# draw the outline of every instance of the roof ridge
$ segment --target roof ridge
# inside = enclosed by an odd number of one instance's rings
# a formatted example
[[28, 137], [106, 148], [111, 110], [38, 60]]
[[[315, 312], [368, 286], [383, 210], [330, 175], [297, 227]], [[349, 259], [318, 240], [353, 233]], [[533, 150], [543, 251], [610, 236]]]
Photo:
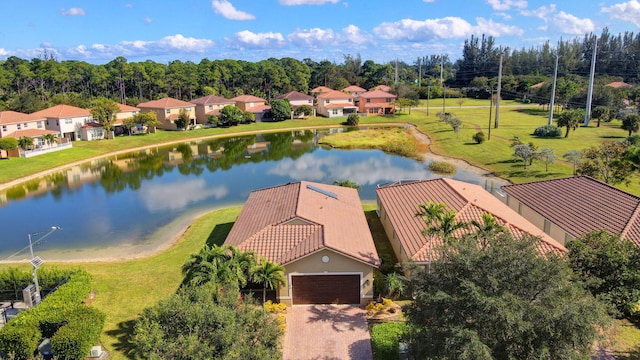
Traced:
[[[302, 225], [304, 226], [308, 226], [316, 228], [316, 230], [312, 232], [305, 238], [301, 238], [297, 241], [295, 245], [291, 246], [286, 252], [282, 252], [280, 258], [283, 259], [294, 259], [293, 261], [299, 260], [299, 256], [292, 256], [292, 253], [297, 252], [297, 251], [303, 243], [306, 243], [306, 240], [310, 238], [314, 235], [319, 231], [323, 231], [324, 227], [321, 225], [314, 224], [316, 225], [308, 224], [310, 225]], [[307, 254], [318, 250], [318, 248], [315, 248], [310, 251]], [[323, 236], [319, 237], [323, 240], [322, 246], [325, 246]], [[284, 265], [288, 264], [291, 260], [281, 264]], [[290, 225], [293, 226], [301, 226], [299, 225]]]
[[640, 197], [611, 185], [606, 183], [605, 182], [587, 175], [580, 175], [578, 176], [574, 176], [562, 178], [551, 179], [536, 181], [532, 181], [524, 183], [518, 184], [503, 185], [502, 188], [516, 187], [524, 185], [543, 183], [566, 180], [577, 179], [583, 178], [599, 184], [624, 195], [634, 198], [640, 201]]
[[636, 221], [640, 221], [640, 203], [638, 204], [637, 204], [635, 209], [633, 213], [620, 235], [621, 238], [626, 238], [628, 233], [630, 229]]

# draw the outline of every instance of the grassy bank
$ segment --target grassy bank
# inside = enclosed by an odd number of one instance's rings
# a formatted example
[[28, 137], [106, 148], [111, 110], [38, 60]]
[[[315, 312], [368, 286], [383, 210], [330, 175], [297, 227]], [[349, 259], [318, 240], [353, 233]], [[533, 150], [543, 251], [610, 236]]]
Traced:
[[324, 137], [320, 143], [328, 145], [335, 148], [350, 149], [379, 149], [383, 151], [421, 160], [423, 159], [423, 154], [427, 149], [427, 145], [417, 143], [416, 138], [412, 135], [413, 129], [404, 129], [397, 128], [393, 129], [366, 130], [356, 131], [351, 131], [329, 135]]

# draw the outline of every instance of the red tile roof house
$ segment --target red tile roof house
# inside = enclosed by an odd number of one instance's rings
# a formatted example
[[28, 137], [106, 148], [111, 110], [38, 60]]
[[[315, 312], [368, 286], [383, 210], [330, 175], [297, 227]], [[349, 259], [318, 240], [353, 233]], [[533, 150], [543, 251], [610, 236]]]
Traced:
[[[414, 215], [419, 211], [419, 204], [427, 204], [431, 201], [437, 203], [444, 203], [448, 209], [455, 211], [457, 220], [467, 222], [474, 220], [482, 222], [482, 213], [489, 213], [517, 239], [527, 234], [541, 237], [536, 246], [540, 252], [545, 253], [562, 254], [566, 252], [566, 248], [543, 232], [480, 186], [446, 178], [439, 178], [434, 180], [413, 181], [379, 186], [377, 190], [379, 215], [383, 226], [399, 262], [412, 261], [419, 265], [427, 265], [436, 258], [437, 254], [435, 250], [442, 245], [442, 239], [438, 238], [430, 239], [422, 233], [426, 226], [423, 219]], [[458, 235], [470, 230], [459, 230]]]
[[304, 181], [258, 190], [252, 192], [226, 239], [225, 244], [234, 246], [244, 251], [254, 251], [257, 255], [284, 266], [287, 284], [276, 290], [277, 300], [288, 305], [340, 303], [366, 305], [373, 297], [373, 271], [381, 264], [362, 207], [357, 190], [349, 188]]
[[271, 116], [270, 111], [271, 107], [268, 105], [266, 105], [266, 100], [252, 95], [241, 95], [230, 99], [235, 102], [236, 106], [237, 107], [246, 112], [250, 112], [255, 114], [255, 122], [269, 120]]
[[359, 102], [359, 98], [360, 94], [367, 92], [367, 90], [363, 88], [356, 85], [352, 85], [347, 87], [342, 90], [344, 92], [352, 95], [354, 99], [354, 104], [357, 106]]
[[640, 198], [587, 176], [574, 177], [541, 181], [514, 185], [503, 186], [502, 190], [506, 195], [506, 204], [519, 213], [556, 240], [564, 244], [573, 239], [594, 231], [605, 229], [614, 234], [620, 234], [622, 238], [627, 239], [640, 246]]
[[357, 108], [354, 104], [352, 95], [340, 91], [334, 90], [329, 92], [323, 93], [317, 96], [317, 114], [330, 118], [347, 116], [352, 113], [357, 113]]
[[391, 87], [387, 85], [381, 84], [382, 85], [378, 85], [371, 89], [370, 90], [372, 91], [379, 90], [387, 92], [389, 92], [391, 91]]
[[21, 156], [28, 157], [41, 154], [48, 152], [61, 150], [71, 147], [71, 143], [58, 141], [57, 143], [48, 144], [41, 137], [47, 134], [52, 134], [59, 135], [58, 131], [45, 129], [46, 118], [13, 111], [0, 111], [0, 138], [6, 137], [19, 138], [25, 136], [34, 139], [34, 145], [35, 147], [33, 151], [23, 151], [19, 149], [11, 151], [7, 154], [0, 154], [0, 158], [8, 156]]
[[[118, 109], [119, 107], [119, 112], [115, 114], [116, 120], [113, 124], [115, 128], [114, 131], [116, 135], [122, 135], [128, 132], [123, 125], [123, 120], [130, 119], [132, 118], [140, 112], [140, 108], [127, 105], [119, 103], [117, 103]], [[140, 125], [140, 126], [130, 129], [132, 135], [140, 133], [146, 133], [147, 131], [145, 126]]]
[[234, 106], [237, 104], [234, 100], [225, 98], [219, 96], [210, 95], [203, 97], [192, 100], [191, 103], [195, 104], [196, 123], [201, 124], [209, 124], [209, 115], [219, 116], [221, 109], [229, 105]]
[[84, 134], [90, 134], [90, 138], [83, 137], [82, 127], [88, 124], [96, 123], [90, 110], [67, 105], [58, 105], [30, 114], [36, 117], [43, 117], [46, 119], [45, 124], [46, 129], [55, 131], [60, 134], [61, 139], [63, 137], [71, 141], [82, 140], [91, 140], [104, 138], [104, 132], [102, 127], [93, 128], [93, 130]]
[[369, 115], [393, 115], [395, 110], [394, 101], [396, 99], [396, 95], [380, 90], [375, 90], [360, 94], [359, 108], [359, 112]]
[[[313, 104], [314, 102], [314, 97], [306, 94], [301, 93], [297, 91], [292, 91], [278, 96], [275, 98], [280, 100], [287, 99], [291, 105], [294, 111], [301, 106], [305, 105], [310, 107], [314, 110], [312, 116], [315, 116], [315, 109]], [[299, 118], [303, 118], [305, 114], [302, 114], [297, 117]], [[292, 120], [294, 116], [292, 112]]]
[[168, 130], [178, 130], [175, 124], [175, 120], [179, 118], [180, 112], [183, 108], [188, 113], [189, 117], [189, 123], [187, 126], [195, 125], [195, 104], [172, 98], [167, 97], [160, 99], [142, 103], [137, 105], [141, 112], [155, 112], [157, 117], [158, 123], [157, 128]]

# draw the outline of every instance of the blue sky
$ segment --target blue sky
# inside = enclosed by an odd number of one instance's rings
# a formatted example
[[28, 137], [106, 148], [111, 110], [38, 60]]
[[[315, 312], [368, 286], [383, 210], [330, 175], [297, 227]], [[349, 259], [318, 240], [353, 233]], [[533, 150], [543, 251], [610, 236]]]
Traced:
[[411, 63], [419, 56], [445, 53], [454, 60], [460, 57], [463, 42], [473, 34], [494, 36], [498, 45], [518, 48], [536, 46], [547, 40], [570, 39], [592, 32], [599, 35], [605, 26], [614, 34], [627, 31], [638, 33], [640, 26], [640, 2], [636, 0], [565, 0], [555, 3], [535, 0], [218, 0], [33, 0], [1, 0], [0, 13], [4, 14], [0, 34], [0, 59], [15, 56], [25, 59], [41, 57], [45, 51], [53, 55], [59, 60], [79, 60], [100, 65], [122, 55], [130, 61], [152, 60], [163, 63], [176, 60], [199, 62], [202, 58], [257, 61], [273, 57], [311, 58], [316, 61], [327, 59], [341, 64], [344, 54], [356, 55], [382, 63], [398, 59]]

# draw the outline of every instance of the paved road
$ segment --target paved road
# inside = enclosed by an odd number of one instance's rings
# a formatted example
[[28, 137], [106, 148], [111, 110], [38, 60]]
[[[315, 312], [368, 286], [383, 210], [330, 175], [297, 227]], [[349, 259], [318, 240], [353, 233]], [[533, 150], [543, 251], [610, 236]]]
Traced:
[[364, 310], [357, 306], [341, 305], [311, 305], [309, 306], [294, 306], [287, 309], [286, 322], [286, 329], [283, 358], [285, 360], [343, 360], [347, 359], [358, 360], [372, 360], [371, 341]]

